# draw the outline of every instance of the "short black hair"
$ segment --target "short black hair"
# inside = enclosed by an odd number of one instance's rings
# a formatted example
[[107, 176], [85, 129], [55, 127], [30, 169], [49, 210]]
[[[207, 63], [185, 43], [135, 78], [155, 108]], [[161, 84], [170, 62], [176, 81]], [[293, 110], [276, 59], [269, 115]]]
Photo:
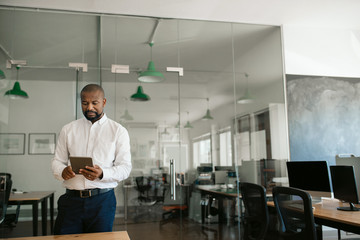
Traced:
[[85, 92], [89, 92], [100, 91], [105, 99], [105, 94], [104, 90], [100, 85], [96, 84], [89, 84], [85, 86], [81, 91], [80, 96], [82, 96], [82, 93]]

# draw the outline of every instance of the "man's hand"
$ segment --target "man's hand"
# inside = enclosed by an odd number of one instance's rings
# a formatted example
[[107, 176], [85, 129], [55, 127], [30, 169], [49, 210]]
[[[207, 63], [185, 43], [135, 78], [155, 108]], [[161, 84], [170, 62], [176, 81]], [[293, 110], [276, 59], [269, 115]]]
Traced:
[[86, 166], [85, 169], [80, 169], [80, 174], [81, 174], [87, 179], [91, 181], [93, 181], [98, 178], [100, 178], [100, 180], [103, 176], [103, 172], [101, 168], [97, 165], [93, 166], [95, 167]]
[[71, 166], [67, 166], [63, 171], [62, 174], [62, 178], [65, 180], [71, 179], [71, 178], [75, 177], [75, 173], [72, 170]]

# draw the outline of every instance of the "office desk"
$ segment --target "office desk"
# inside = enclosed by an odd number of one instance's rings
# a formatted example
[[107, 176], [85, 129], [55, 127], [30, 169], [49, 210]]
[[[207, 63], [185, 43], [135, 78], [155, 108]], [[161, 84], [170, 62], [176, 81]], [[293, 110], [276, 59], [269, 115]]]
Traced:
[[[221, 188], [220, 185], [198, 185], [196, 189], [200, 190], [202, 196], [207, 195], [217, 198], [218, 202], [219, 222], [223, 222], [223, 212], [224, 214], [223, 200], [226, 199], [235, 200], [239, 195], [236, 188], [230, 188], [232, 189], [226, 188]], [[205, 221], [205, 205], [201, 205], [201, 222], [204, 223]], [[241, 205], [240, 203], [240, 212], [242, 212]]]
[[[322, 203], [312, 204], [315, 208], [313, 211], [315, 222], [318, 224], [328, 226], [337, 229], [358, 234], [360, 234], [360, 211], [354, 212], [343, 211], [337, 210], [337, 207], [342, 206], [348, 206], [348, 204], [344, 204], [336, 199], [323, 199]], [[269, 207], [275, 208], [274, 202], [268, 202]], [[360, 207], [360, 204], [355, 206]]]
[[63, 240], [68, 240], [72, 239], [81, 240], [99, 240], [97, 239], [106, 240], [130, 240], [130, 239], [126, 231], [121, 231], [117, 232], [109, 232], [97, 233], [77, 234], [62, 235], [44, 236], [33, 237], [19, 238], [11, 238], [11, 240]]
[[51, 234], [53, 234], [54, 208], [54, 191], [33, 191], [35, 192], [30, 192], [18, 194], [11, 193], [8, 203], [8, 205], [32, 205], [33, 231], [33, 235], [36, 236], [38, 235], [38, 204], [41, 203], [42, 225], [42, 235], [47, 235], [47, 201], [49, 198], [50, 204], [50, 210]]
[[[198, 185], [196, 189], [200, 190], [202, 196], [207, 194], [218, 199], [219, 203], [219, 209], [218, 207], [219, 214], [223, 213], [224, 211], [223, 204], [223, 200], [226, 199], [236, 200], [238, 196], [240, 201], [241, 199], [241, 195], [236, 187], [234, 188], [221, 188], [221, 185]], [[202, 213], [202, 223], [204, 223], [205, 217], [204, 205], [203, 207], [202, 205], [201, 215]], [[269, 191], [266, 192], [266, 196], [267, 198], [272, 197], [272, 193], [270, 189]], [[242, 205], [240, 202], [239, 206], [241, 215], [243, 212]], [[220, 214], [219, 222], [222, 222], [222, 218]]]
[[209, 194], [215, 197], [228, 198], [236, 198], [238, 195], [237, 189], [235, 188], [221, 188], [221, 185], [198, 185], [197, 188], [198, 189], [202, 192], [200, 193]]

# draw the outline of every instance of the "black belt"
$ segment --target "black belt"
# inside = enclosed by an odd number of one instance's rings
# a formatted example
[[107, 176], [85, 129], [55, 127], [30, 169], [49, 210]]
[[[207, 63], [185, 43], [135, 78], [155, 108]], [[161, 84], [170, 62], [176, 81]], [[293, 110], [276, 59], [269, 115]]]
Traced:
[[96, 188], [96, 189], [77, 190], [72, 190], [66, 189], [66, 194], [70, 196], [76, 197], [85, 198], [91, 197], [100, 194], [105, 193], [109, 191], [113, 190], [113, 188], [109, 188], [101, 189]]

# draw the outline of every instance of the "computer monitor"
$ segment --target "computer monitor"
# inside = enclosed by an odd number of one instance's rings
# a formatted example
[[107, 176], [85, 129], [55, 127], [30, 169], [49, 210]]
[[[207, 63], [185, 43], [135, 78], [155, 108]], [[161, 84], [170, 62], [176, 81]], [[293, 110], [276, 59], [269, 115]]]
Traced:
[[359, 211], [360, 209], [355, 207], [354, 205], [359, 203], [356, 180], [353, 166], [344, 166], [338, 165], [336, 166], [330, 166], [330, 168], [334, 197], [338, 199], [349, 203], [351, 205], [348, 207], [338, 207], [337, 210], [352, 211]]
[[307, 191], [313, 198], [330, 197], [332, 196], [331, 191], [329, 172], [328, 165], [326, 161], [288, 161], [287, 165], [289, 184], [290, 187], [298, 188]]
[[[342, 156], [336, 155], [335, 160], [336, 158], [336, 165], [347, 166], [353, 166], [354, 168], [355, 176], [359, 176], [360, 176], [360, 157], [356, 157], [352, 155], [348, 156]], [[358, 196], [360, 196], [360, 177], [357, 177], [356, 180], [357, 186]]]
[[228, 171], [215, 171], [215, 184], [223, 184], [227, 183]]

